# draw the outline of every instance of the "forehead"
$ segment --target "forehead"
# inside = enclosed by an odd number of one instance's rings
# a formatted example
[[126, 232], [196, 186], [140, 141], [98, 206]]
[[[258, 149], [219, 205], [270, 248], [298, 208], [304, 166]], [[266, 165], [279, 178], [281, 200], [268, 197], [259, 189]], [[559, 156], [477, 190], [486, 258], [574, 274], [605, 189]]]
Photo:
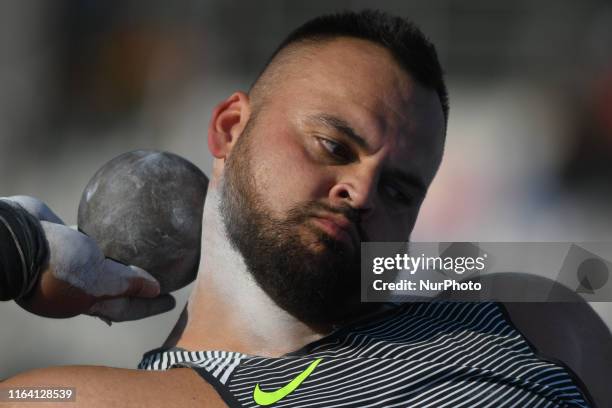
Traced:
[[378, 116], [386, 115], [400, 121], [407, 113], [402, 111], [413, 97], [415, 85], [409, 75], [402, 70], [395, 61], [388, 50], [371, 42], [359, 39], [341, 37], [312, 45], [298, 45], [286, 60], [283, 77], [278, 79], [282, 82], [281, 90], [296, 92], [302, 96], [311, 93], [315, 93], [329, 97], [333, 97], [333, 101], [358, 104], [363, 108]]
[[[276, 105], [275, 112], [279, 113], [279, 108], [306, 115], [324, 113], [339, 116], [353, 127], [358, 129], [360, 134], [375, 146], [392, 145], [394, 150], [405, 159], [425, 161], [424, 166], [431, 164], [436, 167], [440, 156], [444, 133], [444, 121], [440, 102], [435, 92], [416, 83], [408, 73], [400, 67], [388, 50], [369, 41], [358, 39], [341, 37], [313, 45], [299, 45], [285, 57], [275, 81], [273, 96], [269, 102]], [[415, 157], [405, 157], [411, 154]]]

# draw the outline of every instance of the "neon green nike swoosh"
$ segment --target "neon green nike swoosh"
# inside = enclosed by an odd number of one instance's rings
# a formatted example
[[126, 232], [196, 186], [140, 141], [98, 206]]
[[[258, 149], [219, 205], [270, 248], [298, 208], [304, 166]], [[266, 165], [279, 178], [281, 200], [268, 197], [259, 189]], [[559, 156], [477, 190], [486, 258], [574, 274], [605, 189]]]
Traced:
[[259, 405], [265, 406], [270, 405], [279, 401], [294, 391], [313, 371], [323, 358], [319, 358], [314, 361], [301, 373], [290, 382], [278, 390], [271, 392], [262, 391], [257, 383], [254, 389], [253, 396], [254, 401]]

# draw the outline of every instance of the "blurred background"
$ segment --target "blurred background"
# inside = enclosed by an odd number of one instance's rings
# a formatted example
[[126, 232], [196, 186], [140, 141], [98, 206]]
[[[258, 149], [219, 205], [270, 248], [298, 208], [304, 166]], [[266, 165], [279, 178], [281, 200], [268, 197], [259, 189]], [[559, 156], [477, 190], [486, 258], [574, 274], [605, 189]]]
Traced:
[[[7, 0], [0, 2], [0, 195], [28, 194], [44, 200], [67, 224], [75, 224], [79, 198], [89, 179], [102, 164], [121, 153], [140, 148], [168, 150], [186, 157], [210, 175], [211, 161], [205, 139], [209, 116], [214, 105], [237, 89], [246, 90], [277, 44], [289, 31], [310, 17], [330, 11], [375, 7], [412, 18], [434, 41], [447, 74], [451, 108], [445, 159], [428, 196], [412, 238], [417, 241], [612, 241], [612, 3], [602, 0], [493, 1], [489, 0], [365, 1], [312, 0], [308, 2], [207, 0], [160, 1], [98, 0]], [[190, 286], [175, 293], [178, 301], [174, 312], [132, 323], [109, 326], [89, 316], [56, 321], [30, 315], [11, 301], [0, 305], [0, 379], [30, 368], [69, 364], [95, 364], [134, 368], [145, 351], [162, 345], [189, 295]], [[612, 303], [592, 303], [596, 311], [612, 327]]]

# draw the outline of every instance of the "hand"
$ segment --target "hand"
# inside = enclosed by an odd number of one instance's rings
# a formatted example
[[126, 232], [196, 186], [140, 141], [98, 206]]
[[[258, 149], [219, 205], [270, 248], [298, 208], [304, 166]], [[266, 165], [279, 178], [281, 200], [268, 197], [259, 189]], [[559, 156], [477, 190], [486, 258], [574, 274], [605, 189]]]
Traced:
[[135, 266], [127, 266], [104, 257], [94, 240], [72, 228], [67, 227], [42, 201], [26, 196], [14, 196], [7, 199], [17, 202], [31, 214], [40, 219], [49, 247], [49, 261], [32, 292], [25, 298], [17, 302], [28, 311], [44, 316], [60, 318], [74, 316], [82, 313], [100, 317], [107, 323], [134, 320], [165, 312], [172, 309], [175, 303], [173, 297], [169, 295], [159, 296], [159, 283], [147, 272]]
[[17, 203], [22, 207], [30, 214], [41, 221], [46, 221], [58, 224], [64, 224], [62, 220], [42, 201], [33, 197], [21, 195], [15, 195], [17, 196], [4, 197], [0, 197], [0, 199], [8, 200]]

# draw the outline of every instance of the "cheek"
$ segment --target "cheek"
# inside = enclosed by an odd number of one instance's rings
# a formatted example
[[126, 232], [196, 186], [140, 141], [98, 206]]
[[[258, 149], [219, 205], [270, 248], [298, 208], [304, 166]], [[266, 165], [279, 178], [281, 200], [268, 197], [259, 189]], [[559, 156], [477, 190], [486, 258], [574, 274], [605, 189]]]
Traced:
[[367, 237], [370, 241], [387, 242], [403, 242], [408, 241], [416, 220], [418, 208], [413, 210], [401, 213], [388, 213], [390, 212], [379, 213], [375, 216], [369, 219], [363, 224]]
[[254, 175], [257, 189], [275, 216], [282, 217], [288, 209], [308, 201], [319, 200], [327, 197], [327, 193], [333, 184], [333, 178], [325, 171], [324, 166], [316, 165], [309, 156], [307, 151], [297, 137], [276, 132], [276, 136], [269, 136], [267, 143], [274, 148], [260, 148], [252, 158]]

